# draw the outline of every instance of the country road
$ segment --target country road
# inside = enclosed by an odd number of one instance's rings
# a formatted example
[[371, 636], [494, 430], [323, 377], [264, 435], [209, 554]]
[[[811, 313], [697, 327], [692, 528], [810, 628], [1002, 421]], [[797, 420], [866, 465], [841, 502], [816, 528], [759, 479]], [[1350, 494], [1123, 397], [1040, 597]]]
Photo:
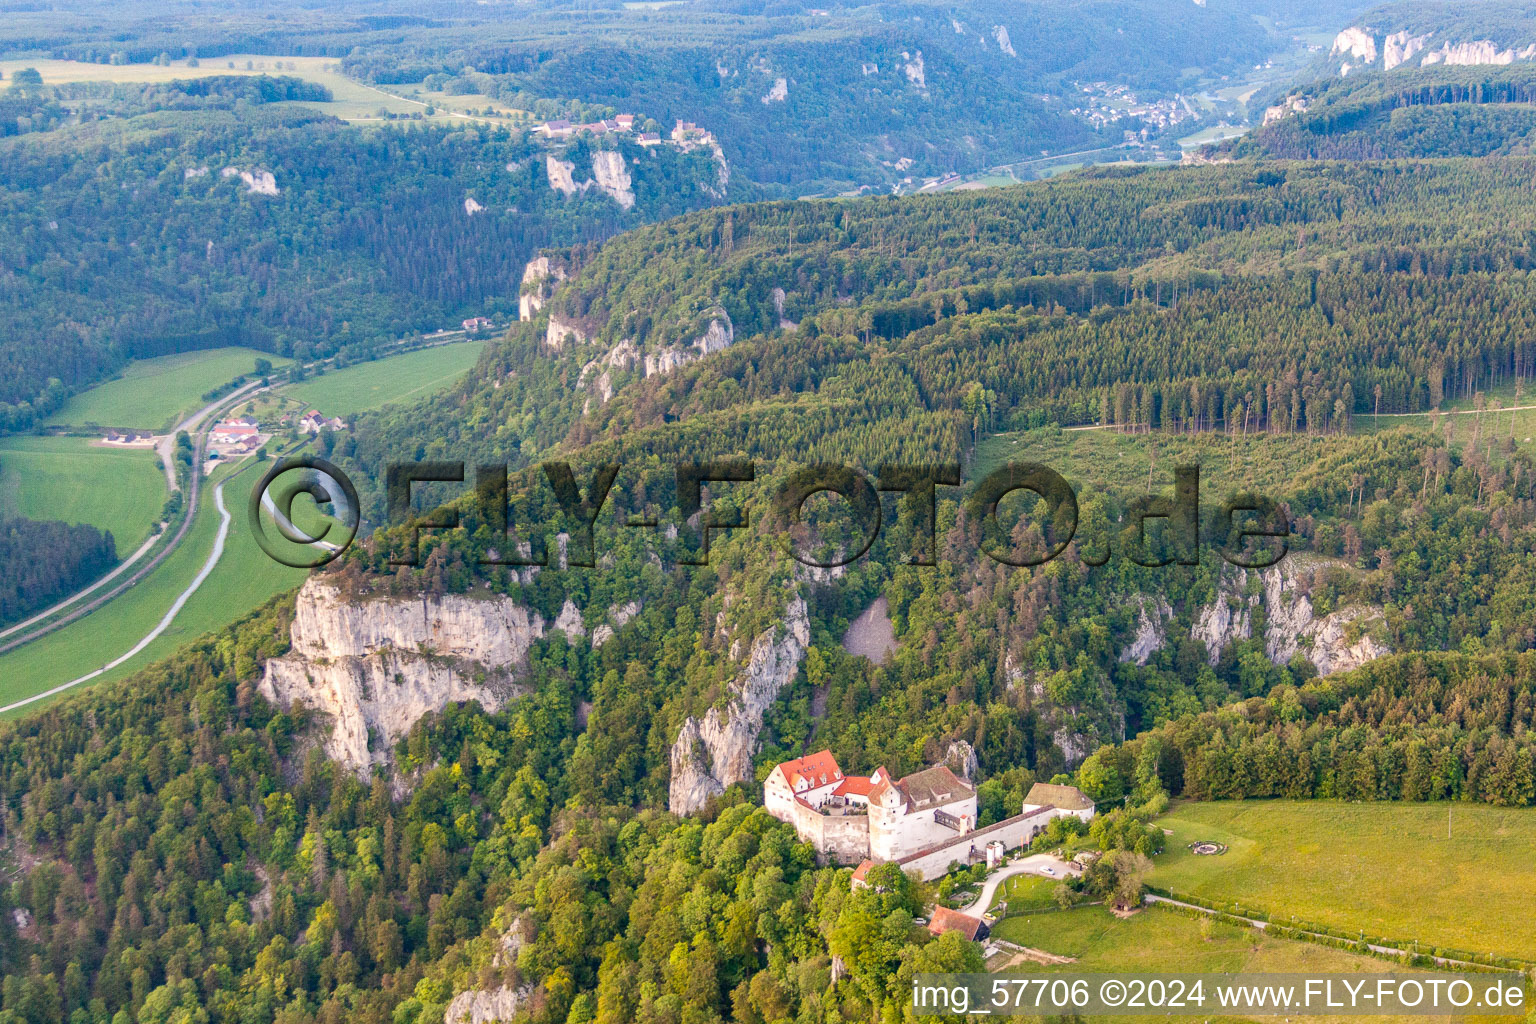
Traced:
[[[89, 614], [115, 598], [142, 580], [174, 553], [189, 531], [198, 507], [202, 475], [199, 469], [193, 476], [187, 512], [173, 537], [143, 566], [107, 593], [24, 635], [0, 644], [0, 655], [23, 646]], [[172, 456], [176, 434], [182, 430], [194, 431], [199, 423], [265, 390], [283, 388], [283, 383], [263, 384], [258, 379], [206, 405], [184, 419], [163, 437], [157, 448], [175, 492]], [[163, 530], [148, 541], [127, 560], [108, 573], [46, 610], [0, 632], [0, 640], [73, 605], [120, 575], [136, 562], [164, 536]], [[423, 337], [431, 340], [424, 344], [395, 346], [408, 352], [439, 347], [463, 338], [464, 332], [445, 329]], [[201, 467], [208, 434], [206, 427], [197, 440], [194, 464]], [[335, 362], [333, 356], [307, 364], [307, 369]]]
[[226, 405], [236, 403], [241, 398], [266, 386], [258, 379], [248, 383], [240, 388], [209, 403], [177, 424], [162, 437], [156, 448], [167, 476], [168, 490], [172, 493], [179, 491], [179, 485], [175, 478], [174, 465], [174, 446], [176, 436], [183, 431], [192, 432], [202, 420], [214, 414]]
[[0, 640], [33, 624], [46, 619], [69, 606], [114, 579], [133, 565], [156, 544], [163, 534], [163, 524], [133, 553], [109, 572], [82, 589], [72, 594], [62, 601], [26, 619], [0, 631]]
[[[133, 574], [106, 593], [54, 620], [47, 622], [31, 632], [0, 645], [0, 655], [14, 650], [82, 618], [119, 596], [151, 573], [177, 550], [195, 522], [201, 496], [202, 464], [208, 433], [206, 428], [195, 443], [191, 484], [184, 514], [175, 533], [164, 546]], [[201, 409], [178, 425], [178, 430], [189, 423], [194, 427], [205, 417], [266, 388], [258, 381], [241, 388]], [[119, 566], [109, 577], [99, 580], [54, 606], [53, 611], [73, 604], [123, 569]], [[175, 433], [166, 436], [173, 444]]]
[[56, 695], [97, 677], [127, 661], [142, 651], [166, 630], [185, 604], [214, 570], [223, 552], [231, 523], [231, 517], [224, 504], [224, 487], [227, 480], [217, 486], [214, 493], [215, 505], [221, 517], [221, 521], [212, 550], [196, 576], [180, 594], [156, 626], [125, 653], [92, 672], [42, 692], [0, 707], [0, 714], [8, 713], [33, 703]]
[[[1186, 909], [1213, 916], [1219, 914], [1240, 920], [1260, 931], [1267, 931], [1271, 923], [1224, 911], [1220, 911], [1179, 900], [1147, 893], [1143, 898], [1144, 904], [1162, 904]], [[1417, 949], [1410, 949], [1367, 943], [1367, 948], [1373, 953], [1392, 956], [1403, 956], [1417, 953]], [[1439, 965], [1457, 967], [1477, 967], [1483, 970], [1489, 969], [1484, 965], [1478, 965], [1468, 961], [1436, 956], [1432, 958]], [[1331, 936], [1298, 928], [1300, 934], [1314, 938], [1337, 939]]]

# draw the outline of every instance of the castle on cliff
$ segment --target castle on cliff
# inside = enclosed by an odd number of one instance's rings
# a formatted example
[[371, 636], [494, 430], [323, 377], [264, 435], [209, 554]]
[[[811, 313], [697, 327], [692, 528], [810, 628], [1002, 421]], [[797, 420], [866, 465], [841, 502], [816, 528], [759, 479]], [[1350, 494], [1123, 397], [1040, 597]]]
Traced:
[[894, 862], [926, 879], [940, 876], [953, 864], [996, 859], [1003, 851], [1027, 844], [1053, 818], [1068, 814], [1088, 821], [1094, 814], [1094, 803], [1075, 787], [1039, 784], [1032, 788], [1019, 815], [977, 830], [977, 791], [943, 764], [897, 779], [881, 766], [868, 777], [844, 775], [829, 750], [777, 764], [764, 783], [764, 807], [775, 817], [795, 826], [798, 835], [828, 860], [843, 863]]

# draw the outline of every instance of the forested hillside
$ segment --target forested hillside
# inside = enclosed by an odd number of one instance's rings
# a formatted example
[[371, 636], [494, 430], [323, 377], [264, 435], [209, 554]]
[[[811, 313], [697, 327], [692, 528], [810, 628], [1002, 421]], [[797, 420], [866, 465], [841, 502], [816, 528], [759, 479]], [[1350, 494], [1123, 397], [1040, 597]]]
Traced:
[[1387, 73], [1364, 73], [1345, 79], [1326, 80], [1287, 93], [1266, 113], [1266, 123], [1248, 135], [1205, 151], [1209, 158], [1336, 159], [1414, 158], [1529, 154], [1536, 137], [1536, 119], [1530, 104], [1536, 93], [1536, 68], [1518, 65], [1511, 67], [1401, 69]]
[[[1530, 164], [1510, 161], [1223, 166], [1091, 175], [987, 194], [711, 209], [554, 258], [573, 273], [460, 386], [414, 411], [367, 414], [328, 450], [363, 488], [371, 525], [383, 526], [382, 466], [395, 458], [508, 465], [508, 487], [420, 487], [419, 511], [454, 492], [459, 529], [422, 530], [420, 566], [404, 566], [411, 531], [379, 527], [299, 596], [312, 630], [435, 607], [541, 623], [496, 683], [464, 655], [400, 652], [390, 664], [411, 689], [432, 672], [459, 689], [507, 684], [499, 711], [455, 703], [397, 733], [373, 721], [362, 763], [329, 760], [324, 687], [309, 706], [270, 701], [274, 659], [320, 681], [369, 663], [335, 648], [315, 659], [296, 640], [292, 597], [113, 690], [82, 694], [0, 730], [4, 835], [20, 869], [4, 928], [4, 1011], [26, 1021], [156, 1020], [436, 1022], [451, 1000], [500, 1000], [527, 1021], [874, 1019], [897, 1012], [910, 971], [975, 967], [975, 946], [911, 929], [925, 894], [896, 878], [857, 894], [754, 805], [763, 773], [782, 757], [825, 746], [849, 769], [910, 772], [966, 748], [975, 753], [984, 821], [1011, 814], [1031, 782], [1069, 771], [1096, 796], [1444, 798], [1528, 805], [1536, 519], [1531, 451], [1521, 407], [1531, 340]], [[922, 503], [887, 492], [880, 534], [846, 567], [815, 570], [790, 558], [768, 500], [793, 468], [837, 461], [890, 485], [889, 465], [960, 464], [968, 485], [940, 488], [931, 537]], [[985, 553], [1035, 550], [1058, 530], [1005, 503], [1000, 531], [963, 500], [976, 480], [1006, 460], [1044, 460], [1078, 487], [1078, 536], [1053, 562], [1013, 567]], [[1128, 515], [1187, 461], [1203, 467], [1200, 564], [1157, 566], [1168, 546], [1125, 530]], [[1273, 569], [1242, 572], [1225, 564], [1215, 503], [1235, 491], [1259, 491], [1284, 505], [1290, 554]], [[674, 480], [674, 461], [753, 459], [756, 479], [709, 487], [708, 513], [746, 528], [712, 530], [708, 566]], [[841, 562], [866, 541], [837, 503], [812, 500], [802, 557]], [[569, 460], [581, 496], [605, 462], [619, 469], [591, 529], [559, 507], [546, 461]], [[846, 652], [842, 634], [875, 597], [885, 597], [897, 648], [881, 665]], [[740, 775], [686, 736], [713, 713], [745, 735]]]
[[[633, 189], [628, 209], [598, 190], [566, 196], [550, 185], [542, 149], [487, 125], [388, 128], [346, 125], [298, 107], [164, 112], [104, 120], [0, 141], [0, 175], [7, 183], [0, 248], [0, 335], [0, 429], [25, 429], [74, 391], [114, 371], [125, 359], [239, 343], [305, 359], [453, 325], [464, 316], [515, 310], [523, 262], [538, 246], [596, 241], [632, 224], [716, 202], [717, 170], [709, 154], [620, 146]], [[589, 143], [579, 141], [566, 156], [579, 180], [592, 175]], [[187, 84], [169, 98], [205, 96], [206, 87]], [[266, 95], [246, 78], [230, 96]], [[164, 95], [119, 97], [118, 102], [168, 102]]]

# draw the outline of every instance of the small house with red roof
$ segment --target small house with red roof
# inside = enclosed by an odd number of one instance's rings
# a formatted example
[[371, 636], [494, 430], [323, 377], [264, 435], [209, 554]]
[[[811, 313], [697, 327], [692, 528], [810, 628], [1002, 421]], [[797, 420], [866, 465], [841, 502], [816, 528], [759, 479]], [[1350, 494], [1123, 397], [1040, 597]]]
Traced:
[[937, 937], [951, 931], [958, 932], [968, 941], [978, 941], [986, 938], [990, 932], [984, 920], [943, 907], [935, 907], [927, 928], [931, 934]]

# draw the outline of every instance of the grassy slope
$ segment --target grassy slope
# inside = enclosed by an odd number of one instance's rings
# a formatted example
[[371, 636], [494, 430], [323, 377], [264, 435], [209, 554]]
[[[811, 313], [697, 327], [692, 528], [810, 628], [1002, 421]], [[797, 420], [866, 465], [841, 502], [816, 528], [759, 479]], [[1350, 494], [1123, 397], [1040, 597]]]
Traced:
[[0, 514], [87, 524], [112, 532], [120, 557], [131, 553], [148, 535], [159, 514], [166, 497], [165, 479], [153, 449], [111, 449], [93, 445], [90, 439], [78, 437], [13, 437], [0, 440]]
[[473, 367], [486, 343], [482, 341], [467, 341], [422, 350], [388, 358], [354, 365], [305, 380], [284, 389], [284, 393], [322, 411], [326, 416], [346, 416], [398, 402], [416, 402], [450, 386]]
[[[1027, 947], [1075, 958], [1075, 963], [1046, 967], [1032, 963], [1002, 972], [1008, 974], [1033, 974], [1042, 972], [1139, 974], [1202, 973], [1226, 972], [1343, 974], [1399, 972], [1403, 969], [1387, 962], [1316, 945], [1272, 938], [1252, 929], [1220, 925], [1202, 927], [1201, 922], [1166, 911], [1148, 910], [1121, 921], [1100, 906], [1071, 910], [1004, 919], [992, 929], [993, 936]], [[1165, 1021], [1245, 1018], [1201, 1016], [1192, 1018], [1160, 1017]], [[1309, 1021], [1359, 1018], [1329, 1018], [1308, 1016]], [[1275, 1017], [1256, 1017], [1261, 1021], [1276, 1021]], [[1383, 1022], [1393, 1018], [1374, 1017]]]
[[73, 397], [62, 409], [47, 421], [49, 425], [70, 425], [99, 424], [103, 426], [163, 430], [205, 403], [201, 395], [241, 375], [253, 374], [255, 358], [267, 358], [275, 367], [288, 364], [290, 360], [247, 348], [231, 347], [180, 354], [132, 362], [121, 376]]
[[[1536, 958], [1536, 917], [1529, 913], [1536, 887], [1536, 808], [1509, 809], [1480, 805], [1249, 801], [1181, 804], [1158, 823], [1172, 831], [1167, 852], [1157, 858], [1151, 882], [1167, 889], [1264, 910], [1281, 923], [1290, 917], [1390, 938]], [[1227, 854], [1199, 858], [1187, 850], [1188, 844], [1205, 838], [1229, 844]], [[1454, 818], [1453, 839], [1446, 840], [1447, 811]]]

